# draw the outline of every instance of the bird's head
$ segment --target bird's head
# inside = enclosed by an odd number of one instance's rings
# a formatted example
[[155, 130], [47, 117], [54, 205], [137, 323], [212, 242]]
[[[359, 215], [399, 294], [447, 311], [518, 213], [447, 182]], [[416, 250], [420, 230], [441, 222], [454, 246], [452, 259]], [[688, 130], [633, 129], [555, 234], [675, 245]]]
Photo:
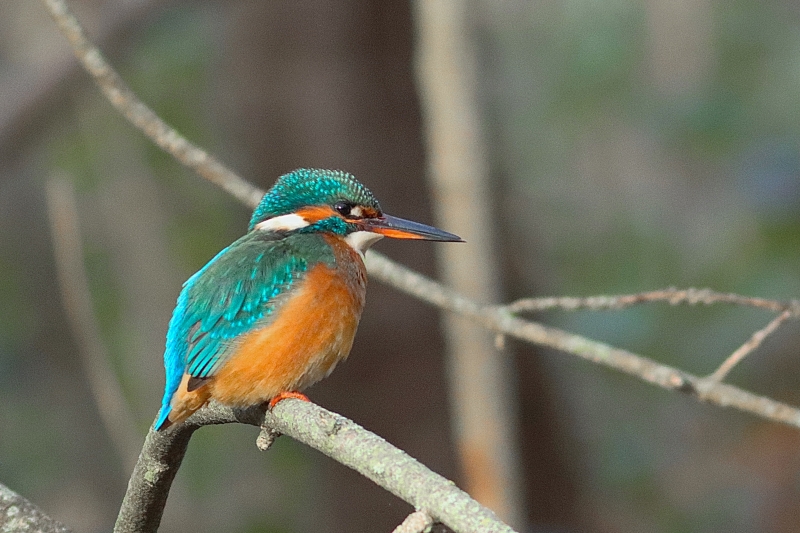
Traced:
[[367, 188], [347, 172], [313, 169], [298, 169], [281, 177], [265, 195], [254, 212], [249, 227], [250, 231], [267, 231], [280, 234], [299, 233], [331, 233], [345, 238], [352, 247], [363, 253], [372, 244], [384, 236], [394, 238], [454, 242], [462, 242], [458, 236], [429, 226], [387, 215], [383, 213], [377, 200]]

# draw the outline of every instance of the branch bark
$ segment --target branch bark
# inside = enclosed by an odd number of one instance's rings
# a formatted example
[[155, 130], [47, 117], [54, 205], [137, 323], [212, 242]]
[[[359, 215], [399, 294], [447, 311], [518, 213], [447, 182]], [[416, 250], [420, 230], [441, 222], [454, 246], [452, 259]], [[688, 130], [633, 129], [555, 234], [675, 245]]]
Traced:
[[312, 447], [343, 464], [352, 468], [382, 487], [419, 509], [425, 509], [432, 519], [460, 533], [513, 533], [512, 529], [497, 518], [494, 513], [474, 500], [451, 481], [433, 472], [404, 452], [350, 420], [309, 402], [287, 399], [265, 414], [263, 408], [255, 407], [243, 410], [235, 410], [214, 403], [198, 411], [184, 423], [163, 432], [150, 431], [129, 485], [115, 529], [115, 533], [152, 532], [157, 530], [171, 484], [183, 458], [189, 440], [194, 431], [206, 425], [238, 422], [260, 427], [289, 436]]
[[7, 533], [73, 533], [70, 529], [46, 515], [36, 506], [4, 485], [0, 484], [0, 532]]
[[[636, 354], [554, 328], [516, 317], [503, 306], [481, 305], [441, 285], [374, 252], [368, 252], [367, 263], [371, 274], [396, 288], [438, 307], [467, 316], [496, 332], [525, 341], [575, 355], [598, 364], [616, 369], [663, 388], [689, 394], [701, 401], [725, 407], [733, 407], [766, 419], [800, 428], [800, 410], [791, 406], [709, 378], [702, 378]], [[777, 302], [771, 302], [778, 307], [786, 306]]]
[[[193, 431], [202, 425], [235, 422], [262, 425], [306, 443], [358, 471], [457, 531], [513, 531], [450, 482], [427, 469], [404, 453], [345, 418], [308, 403], [286, 400], [264, 417], [255, 409], [237, 412], [217, 406], [202, 409], [185, 424], [162, 434], [149, 433], [132, 478], [115, 531], [153, 531], [157, 527], [169, 489]], [[469, 318], [498, 333], [569, 353], [599, 364], [619, 370], [666, 389], [685, 393], [710, 404], [733, 407], [767, 419], [800, 428], [800, 410], [793, 407], [712, 379], [698, 377], [630, 352], [517, 317], [507, 307], [482, 305], [371, 251], [367, 256], [368, 269], [373, 277], [431, 304]], [[155, 142], [182, 162], [251, 207], [259, 200], [261, 192], [172, 130], [138, 100], [85, 37], [80, 27], [62, 0], [43, 0], [70, 41], [79, 58], [112, 103]], [[786, 304], [773, 303], [781, 313], [787, 310]]]
[[255, 207], [263, 195], [263, 191], [244, 180], [223, 165], [218, 160], [190, 142], [158, 117], [147, 105], [142, 102], [124, 82], [117, 72], [110, 66], [98, 48], [91, 43], [82, 27], [63, 0], [42, 0], [61, 31], [69, 41], [75, 55], [99, 87], [110, 103], [134, 125], [161, 148], [172, 155], [180, 162], [200, 175], [251, 207]]
[[800, 316], [800, 301], [792, 301], [788, 303], [754, 297], [748, 297], [736, 294], [716, 292], [710, 289], [689, 288], [685, 289], [668, 288], [666, 289], [631, 294], [591, 296], [587, 297], [546, 297], [521, 299], [502, 307], [510, 313], [534, 312], [555, 309], [571, 311], [580, 309], [591, 310], [618, 310], [644, 303], [659, 302], [666, 302], [672, 305], [684, 304], [693, 305], [701, 304], [708, 305], [723, 303], [762, 309], [780, 313], [788, 310], [795, 317]]

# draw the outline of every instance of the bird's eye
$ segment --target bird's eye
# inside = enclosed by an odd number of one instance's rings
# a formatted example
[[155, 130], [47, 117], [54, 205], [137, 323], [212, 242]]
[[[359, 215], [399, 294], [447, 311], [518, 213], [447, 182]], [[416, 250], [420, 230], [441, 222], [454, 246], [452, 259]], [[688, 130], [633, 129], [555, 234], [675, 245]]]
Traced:
[[336, 202], [333, 207], [336, 212], [345, 217], [351, 215], [352, 205], [344, 201]]

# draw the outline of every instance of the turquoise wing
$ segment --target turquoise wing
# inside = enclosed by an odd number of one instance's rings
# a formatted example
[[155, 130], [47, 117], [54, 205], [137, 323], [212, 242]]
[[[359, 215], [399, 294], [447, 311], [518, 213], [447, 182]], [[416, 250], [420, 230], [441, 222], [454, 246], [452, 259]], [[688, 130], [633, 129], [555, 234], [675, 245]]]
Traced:
[[288, 289], [303, 278], [306, 271], [317, 262], [335, 262], [331, 250], [318, 235], [295, 235], [283, 238], [253, 230], [222, 251], [184, 284], [168, 329], [165, 354], [166, 386], [157, 428], [165, 421], [170, 409], [170, 401], [184, 374], [201, 379], [212, 377], [226, 361], [232, 352], [229, 348], [235, 338], [257, 327], [263, 327], [280, 306]]

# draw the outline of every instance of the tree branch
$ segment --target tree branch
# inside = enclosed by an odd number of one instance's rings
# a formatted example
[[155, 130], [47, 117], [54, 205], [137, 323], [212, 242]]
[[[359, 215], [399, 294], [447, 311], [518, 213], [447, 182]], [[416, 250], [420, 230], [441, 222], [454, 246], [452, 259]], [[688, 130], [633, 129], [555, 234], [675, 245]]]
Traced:
[[[68, 50], [55, 54], [47, 63], [34, 69], [13, 72], [0, 78], [0, 98], [3, 98], [3, 104], [0, 108], [0, 157], [17, 152], [20, 138], [30, 137], [37, 126], [44, 122], [43, 117], [51, 115], [54, 108], [63, 103], [63, 96], [71, 86], [71, 81], [80, 73], [80, 68]], [[109, 44], [116, 42], [131, 29], [141, 26], [143, 19], [147, 18], [154, 10], [164, 4], [165, 0], [126, 0], [105, 3], [101, 26], [98, 30], [97, 40], [102, 43]]]
[[114, 533], [151, 532], [157, 530], [171, 484], [183, 458], [189, 440], [194, 431], [205, 425], [239, 422], [259, 427], [264, 426], [314, 448], [337, 461], [357, 471], [377, 484], [419, 509], [425, 509], [433, 520], [445, 524], [456, 532], [511, 533], [512, 529], [497, 518], [493, 512], [479, 504], [452, 482], [430, 470], [404, 452], [345, 417], [326, 410], [310, 402], [288, 399], [278, 403], [272, 410], [266, 413], [259, 406], [237, 411], [215, 403], [200, 410], [183, 423], [162, 432], [150, 431], [129, 484]]
[[624, 295], [579, 297], [550, 297], [522, 299], [497, 308], [513, 314], [517, 313], [558, 309], [571, 311], [580, 309], [595, 310], [617, 310], [644, 303], [666, 301], [672, 305], [685, 304], [694, 305], [701, 304], [710, 305], [718, 303], [726, 303], [763, 309], [781, 313], [763, 328], [757, 331], [742, 345], [729, 356], [707, 379], [714, 381], [722, 381], [732, 369], [748, 355], [759, 347], [767, 337], [775, 332], [787, 319], [800, 317], [800, 301], [794, 300], [787, 303], [760, 298], [748, 297], [730, 293], [721, 293], [708, 289], [699, 289], [693, 288], [683, 289], [669, 288], [661, 290]]
[[422, 533], [429, 530], [434, 522], [433, 520], [427, 512], [423, 510], [417, 510], [406, 517], [406, 518], [398, 527], [393, 530], [393, 533]]
[[12, 533], [73, 533], [70, 529], [49, 517], [36, 506], [4, 485], [0, 484], [0, 531]]
[[136, 430], [135, 418], [129, 408], [114, 370], [109, 363], [109, 359], [92, 306], [91, 295], [82, 257], [82, 246], [73, 184], [65, 177], [52, 177], [46, 187], [47, 205], [53, 243], [56, 268], [63, 306], [77, 345], [84, 373], [101, 420], [127, 472], [134, 466], [139, 450], [141, 435]]
[[150, 429], [147, 435], [137, 463], [132, 473], [114, 528], [114, 533], [141, 533], [157, 531], [160, 523], [172, 483], [185, 454], [191, 436], [198, 427], [187, 423], [176, 425], [172, 431], [156, 432]]
[[503, 306], [480, 305], [433, 281], [376, 253], [369, 252], [366, 258], [370, 273], [396, 288], [414, 296], [437, 307], [468, 316], [492, 330], [515, 338], [575, 355], [601, 365], [616, 369], [663, 388], [689, 394], [701, 401], [721, 406], [732, 407], [751, 413], [763, 418], [800, 428], [800, 409], [711, 379], [699, 377], [630, 352], [557, 329], [515, 317]]
[[690, 288], [685, 289], [667, 288], [667, 289], [624, 295], [608, 295], [584, 297], [549, 297], [520, 299], [502, 307], [512, 314], [559, 309], [569, 311], [584, 309], [589, 310], [617, 310], [644, 303], [664, 301], [672, 305], [685, 304], [693, 305], [700, 304], [709, 305], [719, 303], [726, 303], [743, 306], [759, 308], [776, 312], [791, 311], [791, 316], [800, 316], [800, 301], [794, 300], [788, 303], [760, 298], [747, 297], [730, 293], [721, 293], [706, 288], [702, 289]]
[[263, 196], [263, 192], [228, 169], [215, 158], [193, 144], [164, 122], [130, 90], [119, 75], [107, 62], [98, 48], [89, 41], [83, 29], [63, 0], [43, 0], [51, 15], [71, 45], [75, 55], [97, 84], [110, 103], [149, 138], [183, 164], [218, 186], [250, 207], [255, 207]]
[[791, 310], [787, 309], [771, 321], [763, 328], [755, 332], [748, 341], [743, 344], [728, 357], [707, 379], [714, 381], [722, 381], [732, 369], [748, 355], [760, 346], [763, 341], [770, 335], [776, 331], [785, 321], [792, 317], [796, 317]]
[[[202, 425], [236, 421], [270, 428], [307, 444], [360, 472], [418, 508], [428, 510], [433, 518], [459, 531], [512, 531], [492, 514], [445, 479], [435, 474], [383, 440], [344, 418], [308, 403], [285, 400], [263, 418], [256, 415], [253, 409], [237, 412], [217, 406], [202, 409], [184, 424], [163, 433], [149, 433], [130, 483], [115, 531], [152, 531], [157, 527], [169, 489], [192, 432]], [[400, 290], [436, 306], [468, 317], [498, 333], [573, 354], [593, 362], [625, 372], [660, 387], [689, 394], [702, 401], [721, 406], [731, 406], [769, 420], [800, 427], [800, 410], [790, 406], [708, 378], [701, 378], [630, 352], [517, 317], [513, 313], [531, 305], [518, 303], [512, 308], [479, 304], [374, 252], [367, 254], [367, 263], [372, 276]], [[160, 146], [181, 161], [249, 206], [256, 204], [262, 193], [175, 132], [137, 99], [87, 39], [62, 0], [43, 0], [70, 41], [78, 57], [100, 86], [107, 98], [133, 123]], [[783, 313], [790, 312], [785, 304], [731, 295], [720, 300], [745, 305], [755, 305]], [[616, 305], [622, 306], [665, 297], [644, 292]], [[672, 297], [690, 302], [698, 295], [690, 288], [685, 295]], [[797, 315], [793, 302], [790, 314]]]

